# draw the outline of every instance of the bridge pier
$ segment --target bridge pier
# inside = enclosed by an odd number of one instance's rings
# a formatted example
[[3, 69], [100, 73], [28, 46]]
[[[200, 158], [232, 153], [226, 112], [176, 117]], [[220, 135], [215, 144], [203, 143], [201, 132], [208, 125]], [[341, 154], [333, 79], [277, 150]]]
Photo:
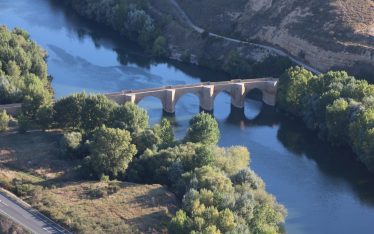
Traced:
[[163, 110], [168, 114], [174, 114], [175, 112], [175, 89], [168, 89], [166, 90], [165, 91], [165, 96], [163, 100]]
[[231, 90], [231, 98], [232, 105], [236, 107], [237, 108], [244, 108], [245, 90], [245, 85], [242, 83], [236, 83], [232, 85]]
[[125, 94], [124, 98], [124, 102], [129, 102], [136, 103], [136, 95], [134, 94]]
[[203, 86], [201, 91], [200, 102], [200, 109], [205, 111], [208, 112], [212, 112], [214, 107], [214, 86], [212, 85], [208, 85], [210, 86]]

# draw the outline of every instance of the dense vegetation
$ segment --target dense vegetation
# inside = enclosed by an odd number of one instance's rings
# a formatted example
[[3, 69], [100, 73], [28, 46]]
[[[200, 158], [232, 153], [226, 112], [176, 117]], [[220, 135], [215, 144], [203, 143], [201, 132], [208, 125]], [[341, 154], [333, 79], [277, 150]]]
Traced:
[[72, 0], [68, 0], [65, 2], [80, 14], [87, 18], [106, 25], [122, 34], [139, 43], [142, 47], [156, 56], [168, 56], [167, 40], [160, 34], [160, 25], [156, 24], [155, 20], [147, 13], [148, 5], [148, 0]]
[[289, 69], [287, 73], [281, 78], [278, 93], [278, 103], [280, 108], [296, 116], [301, 117], [309, 128], [319, 131], [320, 137], [328, 140], [334, 144], [339, 145], [350, 145], [361, 161], [372, 171], [374, 171], [374, 86], [363, 80], [358, 80], [344, 72], [330, 72], [323, 74], [317, 76], [302, 68], [297, 67]]
[[[53, 96], [52, 89], [50, 85], [50, 77], [48, 77], [47, 68], [45, 61], [46, 54], [44, 50], [31, 40], [27, 32], [17, 28], [10, 32], [5, 26], [0, 26], [0, 104], [23, 103], [22, 110], [22, 114], [19, 119], [21, 125], [28, 123], [32, 119], [37, 120], [41, 124], [44, 120], [45, 116], [49, 114], [48, 111], [51, 105]], [[0, 131], [5, 129], [7, 126], [6, 116], [1, 113], [0, 120], [1, 124]]]
[[[277, 203], [274, 197], [266, 193], [264, 183], [254, 172], [248, 169], [250, 157], [246, 148], [242, 147], [221, 148], [217, 146], [219, 135], [218, 124], [211, 115], [204, 113], [199, 114], [192, 119], [186, 137], [180, 141], [175, 141], [170, 122], [166, 118], [153, 127], [149, 127], [147, 112], [131, 103], [120, 106], [101, 95], [76, 94], [62, 99], [55, 103], [51, 111], [50, 122], [44, 124], [47, 126], [63, 128], [65, 132], [60, 144], [62, 157], [79, 161], [81, 178], [92, 179], [99, 179], [103, 181], [114, 180], [122, 180], [139, 183], [156, 183], [168, 186], [182, 201], [182, 206], [170, 223], [169, 227], [170, 233], [278, 233], [285, 216], [285, 209]], [[95, 195], [100, 196], [101, 191], [96, 191]]]

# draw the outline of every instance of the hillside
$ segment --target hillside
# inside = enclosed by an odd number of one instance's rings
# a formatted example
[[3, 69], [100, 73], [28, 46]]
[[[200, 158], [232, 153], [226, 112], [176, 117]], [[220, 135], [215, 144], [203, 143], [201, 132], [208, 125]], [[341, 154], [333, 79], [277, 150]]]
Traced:
[[270, 44], [284, 49], [293, 55], [303, 59], [311, 65], [323, 71], [331, 69], [343, 68], [349, 70], [358, 75], [373, 72], [374, 58], [374, 1], [370, 0], [321, 0], [313, 1], [291, 0], [241, 0], [235, 1], [213, 0], [202, 0], [196, 1], [176, 0], [187, 13], [194, 23], [212, 32], [245, 40], [252, 40]]

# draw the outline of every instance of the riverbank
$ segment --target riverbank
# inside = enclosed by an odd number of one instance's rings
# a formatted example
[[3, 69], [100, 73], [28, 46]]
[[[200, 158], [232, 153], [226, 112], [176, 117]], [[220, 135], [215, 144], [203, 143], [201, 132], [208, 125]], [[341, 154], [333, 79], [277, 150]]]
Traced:
[[[98, 2], [85, 11], [87, 3], [73, 0], [67, 0], [67, 7], [74, 9], [77, 13], [86, 18], [111, 28], [121, 34], [121, 35], [139, 43], [148, 53], [178, 61], [206, 67], [212, 69], [225, 72], [236, 78], [240, 77], [244, 78], [269, 76], [278, 77], [297, 60], [288, 58], [287, 54], [277, 49], [270, 49], [270, 47], [227, 38], [214, 34], [212, 34], [191, 24], [175, 5], [174, 1], [152, 1], [142, 5], [136, 5], [135, 9], [143, 14], [144, 19], [148, 18], [155, 30], [148, 32], [148, 36], [149, 40], [147, 44], [142, 43], [142, 32], [132, 33], [130, 25], [120, 28], [116, 25], [118, 21], [128, 24], [131, 10], [125, 7], [122, 9], [118, 2], [113, 1], [108, 5], [101, 5], [104, 7], [97, 7], [103, 3]], [[103, 17], [105, 11], [112, 12], [108, 15]], [[144, 20], [141, 27], [145, 30], [146, 26]], [[159, 40], [161, 36], [165, 40]], [[128, 0], [128, 5], [132, 2]], [[117, 15], [122, 13], [121, 17]], [[126, 28], [130, 28], [127, 32]]]

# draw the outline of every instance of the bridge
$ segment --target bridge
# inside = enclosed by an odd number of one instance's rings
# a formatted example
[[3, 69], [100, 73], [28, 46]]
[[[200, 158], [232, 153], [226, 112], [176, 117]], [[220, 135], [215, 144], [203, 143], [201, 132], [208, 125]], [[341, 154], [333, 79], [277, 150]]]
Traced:
[[171, 114], [175, 113], [175, 108], [176, 104], [181, 97], [186, 94], [195, 94], [199, 99], [200, 109], [210, 112], [213, 111], [215, 97], [222, 92], [228, 93], [231, 97], [231, 104], [237, 108], [243, 108], [246, 95], [252, 90], [257, 89], [262, 92], [262, 99], [264, 103], [269, 105], [274, 106], [276, 102], [277, 85], [278, 79], [272, 78], [260, 78], [258, 79], [235, 80], [219, 82], [208, 82], [195, 84], [185, 85], [168, 86], [164, 87], [130, 91], [125, 91], [109, 94], [105, 94], [108, 98], [120, 104], [127, 102], [132, 102], [138, 104], [143, 99], [151, 96], [160, 99], [164, 112]]
[[[252, 90], [257, 89], [262, 92], [262, 99], [264, 103], [269, 105], [274, 106], [276, 102], [276, 96], [278, 79], [272, 78], [259, 78], [257, 79], [235, 80], [219, 82], [209, 82], [194, 84], [170, 86], [138, 90], [131, 90], [113, 93], [105, 94], [105, 96], [119, 104], [123, 104], [126, 102], [132, 102], [138, 104], [143, 99], [147, 97], [155, 97], [161, 100], [164, 112], [171, 114], [175, 113], [175, 108], [176, 104], [181, 97], [186, 94], [195, 94], [199, 99], [201, 109], [209, 112], [213, 111], [215, 97], [222, 92], [228, 93], [231, 97], [231, 104], [237, 108], [243, 108], [246, 95]], [[0, 111], [4, 110], [11, 115], [16, 115], [23, 104], [17, 103], [16, 104], [0, 105]]]

